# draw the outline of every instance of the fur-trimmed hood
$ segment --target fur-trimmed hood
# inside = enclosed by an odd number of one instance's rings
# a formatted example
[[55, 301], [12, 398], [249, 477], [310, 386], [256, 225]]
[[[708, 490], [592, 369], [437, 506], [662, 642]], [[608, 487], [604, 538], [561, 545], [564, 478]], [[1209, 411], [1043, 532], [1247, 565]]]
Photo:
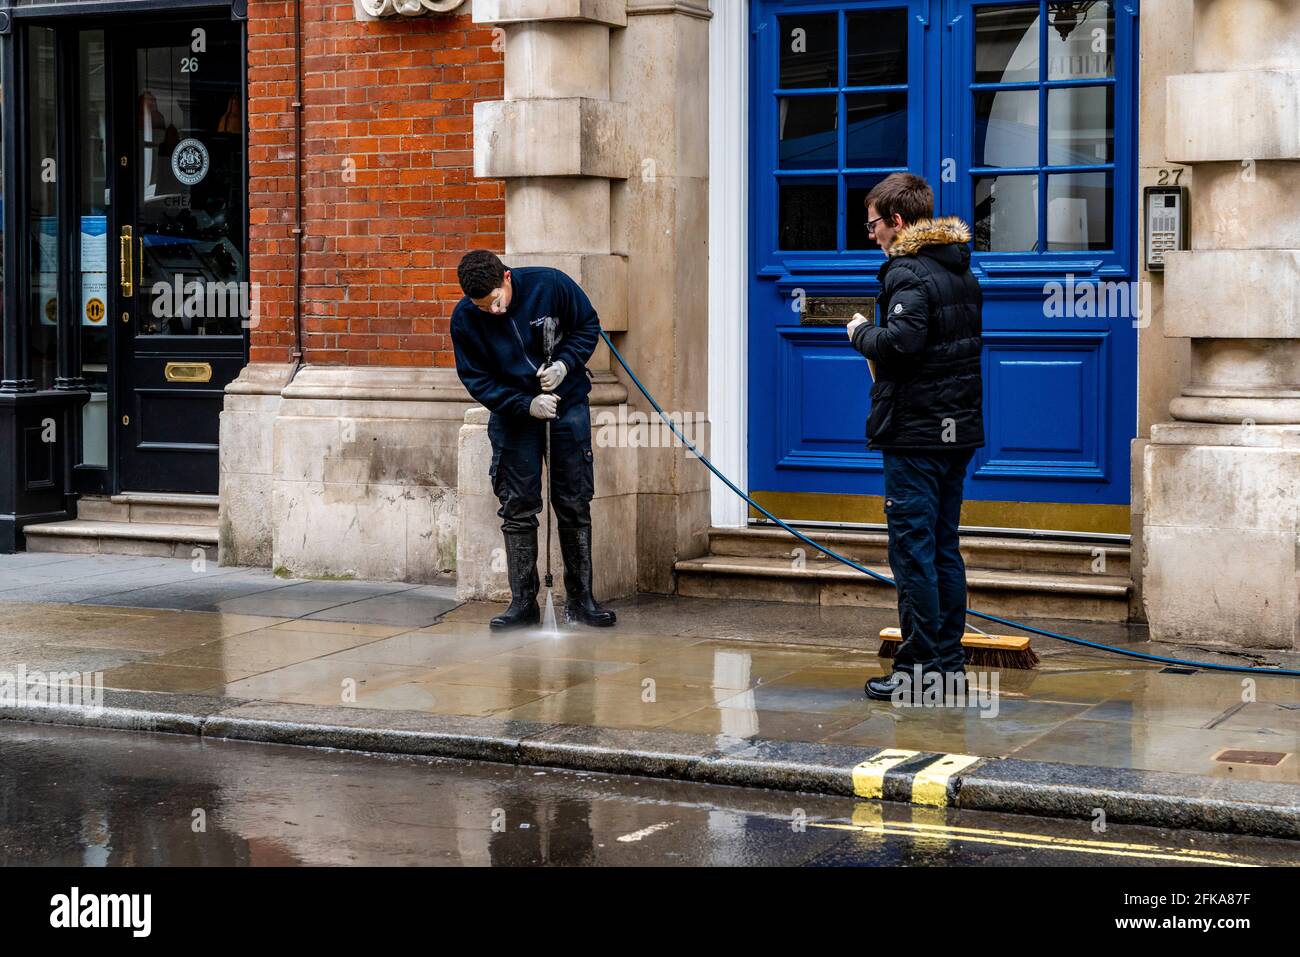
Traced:
[[966, 244], [971, 241], [971, 232], [966, 223], [958, 217], [949, 216], [935, 219], [923, 219], [909, 225], [900, 230], [889, 250], [889, 257], [914, 255], [927, 247]]

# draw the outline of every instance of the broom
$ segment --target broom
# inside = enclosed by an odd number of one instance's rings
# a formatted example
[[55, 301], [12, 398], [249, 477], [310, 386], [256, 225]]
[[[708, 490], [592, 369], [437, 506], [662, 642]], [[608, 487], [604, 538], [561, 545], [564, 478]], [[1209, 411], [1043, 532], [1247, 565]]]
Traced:
[[[1034, 669], [1040, 660], [1031, 647], [1029, 638], [988, 634], [977, 630], [963, 634], [962, 643], [969, 665], [997, 669]], [[900, 628], [888, 627], [880, 630], [881, 646], [877, 654], [883, 658], [894, 658], [903, 640]]]

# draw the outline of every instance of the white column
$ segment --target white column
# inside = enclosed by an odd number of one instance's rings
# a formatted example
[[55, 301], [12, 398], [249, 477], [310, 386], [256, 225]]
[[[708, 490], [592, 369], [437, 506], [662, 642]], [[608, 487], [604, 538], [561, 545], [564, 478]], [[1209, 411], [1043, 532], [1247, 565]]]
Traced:
[[[712, 462], [742, 489], [748, 491], [747, 475], [748, 221], [748, 4], [729, 0], [713, 0], [710, 30], [710, 122], [709, 407]], [[715, 477], [710, 486], [711, 522], [716, 527], [744, 527], [748, 520], [748, 505]]]

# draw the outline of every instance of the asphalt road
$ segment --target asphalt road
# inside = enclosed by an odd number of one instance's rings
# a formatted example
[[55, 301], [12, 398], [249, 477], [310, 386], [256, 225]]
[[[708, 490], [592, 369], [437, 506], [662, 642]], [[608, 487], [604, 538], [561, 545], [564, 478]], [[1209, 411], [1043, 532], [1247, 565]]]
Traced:
[[395, 757], [136, 732], [91, 730], [0, 722], [0, 865], [782, 865], [1129, 866], [1300, 864], [1300, 845], [1284, 841], [1112, 825], [1099, 832], [1090, 823], [854, 801], [849, 799], [451, 760]]

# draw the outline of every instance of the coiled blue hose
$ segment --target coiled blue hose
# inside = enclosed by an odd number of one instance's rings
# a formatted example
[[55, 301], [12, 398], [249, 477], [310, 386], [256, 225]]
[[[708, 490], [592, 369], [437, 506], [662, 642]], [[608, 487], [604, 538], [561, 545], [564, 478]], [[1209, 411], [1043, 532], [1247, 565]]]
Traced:
[[[894, 581], [813, 540], [774, 515], [738, 487], [724, 474], [684, 435], [635, 374], [605, 331], [601, 329], [601, 335], [612, 354], [644, 397], [687, 449], [730, 489], [763, 515], [796, 538], [831, 558], [876, 580], [895, 586]], [[968, 608], [966, 614], [977, 618], [1057, 640], [1109, 653], [1158, 663], [1224, 672], [1290, 677], [1300, 677], [1300, 669], [1264, 668], [1194, 661], [1156, 655], [1107, 645], [1042, 629], [995, 615]]]

